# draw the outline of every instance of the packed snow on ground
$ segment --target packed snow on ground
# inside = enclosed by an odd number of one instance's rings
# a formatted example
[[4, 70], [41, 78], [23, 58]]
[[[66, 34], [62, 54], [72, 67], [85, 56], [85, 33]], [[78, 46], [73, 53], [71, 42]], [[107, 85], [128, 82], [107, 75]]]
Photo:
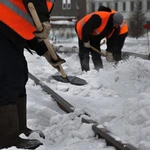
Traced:
[[[58, 82], [51, 77], [52, 75], [59, 74], [56, 69], [50, 66], [44, 58], [35, 54], [31, 55], [29, 52], [25, 51], [25, 55], [28, 61], [29, 71], [37, 77], [58, 94], [74, 106], [76, 109], [74, 113], [67, 114], [60, 109], [54, 100], [30, 79], [29, 80], [27, 85], [28, 103], [28, 125], [30, 128], [42, 130], [46, 136], [45, 140], [39, 137], [37, 133], [33, 133], [29, 138], [36, 138], [43, 142], [43, 146], [41, 146], [36, 150], [115, 150], [115, 147], [107, 147], [105, 142], [106, 141], [93, 136], [95, 135], [92, 129], [92, 125], [83, 123], [80, 121], [84, 115], [78, 116], [80, 114], [88, 113], [94, 121], [98, 122], [99, 125], [106, 128], [115, 134], [119, 138], [135, 146], [141, 150], [150, 150], [150, 75], [150, 61], [132, 57], [126, 60], [122, 61], [117, 65], [107, 62], [103, 56], [104, 68], [97, 71], [92, 68], [94, 68], [92, 62], [90, 62], [90, 66], [91, 70], [87, 72], [82, 72], [80, 66], [78, 55], [77, 53], [72, 53], [66, 54], [64, 53], [58, 54], [67, 61], [62, 65], [67, 75], [73, 75], [86, 80], [88, 84], [83, 86], [77, 86], [66, 83]], [[149, 54], [146, 37], [135, 39], [128, 37], [122, 51], [130, 51], [145, 54]], [[77, 46], [77, 42], [70, 41], [69, 46], [73, 45]], [[8, 149], [11, 150], [16, 150], [15, 146]], [[27, 138], [24, 134], [20, 137]], [[101, 48], [106, 48], [104, 44]]]

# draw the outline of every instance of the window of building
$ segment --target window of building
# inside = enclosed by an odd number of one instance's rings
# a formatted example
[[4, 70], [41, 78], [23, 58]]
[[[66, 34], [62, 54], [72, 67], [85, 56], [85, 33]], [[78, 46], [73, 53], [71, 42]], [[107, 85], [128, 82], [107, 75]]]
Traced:
[[99, 6], [102, 6], [102, 4], [103, 3], [99, 2]]
[[150, 0], [148, 0], [147, 3], [147, 10], [150, 10]]
[[115, 9], [117, 12], [118, 8], [118, 3], [116, 1], [115, 5]]
[[126, 2], [123, 2], [123, 11], [126, 11]]
[[142, 1], [139, 1], [139, 5], [138, 6], [139, 10], [142, 10]]
[[77, 1], [76, 4], [76, 9], [77, 9], [81, 8], [79, 6], [79, 1]]
[[110, 2], [107, 2], [107, 7], [111, 8], [110, 7]]
[[134, 7], [134, 1], [130, 1], [132, 2], [130, 3], [131, 9], [130, 7], [131, 11], [135, 11], [134, 10], [135, 5]]
[[149, 24], [150, 24], [150, 20], [147, 20], [146, 23]]
[[62, 9], [66, 9], [66, 4], [67, 0], [62, 0]]
[[91, 6], [91, 12], [96, 11], [97, 11], [97, 7], [95, 7], [95, 3], [92, 3]]
[[67, 0], [67, 9], [71, 9], [71, 0]]

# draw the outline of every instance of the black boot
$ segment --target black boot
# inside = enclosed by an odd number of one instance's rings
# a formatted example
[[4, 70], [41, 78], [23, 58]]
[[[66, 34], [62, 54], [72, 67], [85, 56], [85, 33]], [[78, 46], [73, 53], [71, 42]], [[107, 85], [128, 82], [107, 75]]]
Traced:
[[20, 135], [21, 133], [25, 133], [29, 131], [28, 130], [30, 131], [32, 129], [27, 128], [26, 113], [26, 96], [22, 97], [19, 97], [17, 100], [17, 110], [19, 125], [19, 131]]
[[101, 69], [102, 67], [103, 69], [103, 63], [101, 58], [97, 59], [91, 59], [93, 60], [94, 68], [97, 70]]
[[7, 105], [5, 106], [0, 106], [0, 138], [0, 149], [5, 148], [11, 147], [12, 146], [16, 146], [17, 148], [30, 149], [34, 149], [43, 144], [41, 142], [37, 140], [23, 139], [19, 137], [19, 125], [18, 120], [17, 109], [16, 105]]
[[83, 57], [79, 56], [80, 62], [81, 67], [82, 71], [86, 71], [86, 72], [90, 70], [89, 63], [89, 56], [87, 57]]
[[27, 109], [27, 100], [26, 96], [22, 97], [19, 97], [17, 100], [17, 110], [18, 114], [19, 128], [19, 132], [20, 134], [23, 133], [27, 136], [29, 136], [31, 133], [36, 132], [40, 134], [38, 135], [44, 139], [45, 139], [45, 136], [43, 132], [39, 130], [33, 130], [27, 127], [27, 115], [26, 117]]

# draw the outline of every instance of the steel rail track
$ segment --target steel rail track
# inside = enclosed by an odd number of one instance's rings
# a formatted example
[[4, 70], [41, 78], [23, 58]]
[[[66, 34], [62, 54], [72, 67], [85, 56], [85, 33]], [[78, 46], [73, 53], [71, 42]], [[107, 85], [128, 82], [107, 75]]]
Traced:
[[[95, 135], [98, 135], [98, 137], [106, 140], [107, 145], [113, 146], [118, 150], [138, 150], [138, 148], [137, 148], [131, 144], [128, 143], [120, 139], [114, 134], [106, 129], [101, 127], [101, 126], [99, 127], [98, 123], [93, 120], [89, 120], [84, 118], [83, 116], [82, 118], [82, 122], [84, 123], [93, 124], [92, 127], [92, 128], [95, 133]], [[30, 72], [29, 74], [29, 78], [33, 80], [37, 85], [40, 85], [43, 90], [52, 96], [52, 98], [56, 101], [60, 108], [66, 112], [67, 113], [75, 112], [74, 111], [76, 108], [69, 103], [55, 92], [41, 81], [33, 75]], [[88, 113], [85, 113], [85, 115], [90, 116]]]
[[[131, 56], [134, 57], [138, 57], [146, 60], [150, 60], [150, 54], [143, 54], [131, 52], [128, 52], [122, 51], [122, 58], [123, 60], [127, 59]], [[58, 53], [78, 53], [79, 51], [78, 47], [70, 47], [60, 46], [56, 46], [55, 48]], [[102, 52], [103, 53], [105, 54], [105, 52], [103, 49]], [[103, 58], [103, 55], [102, 56]]]

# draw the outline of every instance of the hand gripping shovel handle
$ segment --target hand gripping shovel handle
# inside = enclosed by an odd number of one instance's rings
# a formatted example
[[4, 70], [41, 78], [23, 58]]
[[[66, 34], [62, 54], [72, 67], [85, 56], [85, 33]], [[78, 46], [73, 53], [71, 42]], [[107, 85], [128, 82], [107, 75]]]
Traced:
[[100, 51], [94, 47], [92, 46], [90, 46], [90, 48], [98, 53], [103, 56], [106, 57], [106, 54]]
[[[37, 28], [37, 30], [42, 31], [43, 29], [43, 28], [37, 13], [34, 7], [33, 3], [29, 2], [28, 5], [29, 10], [36, 26]], [[48, 39], [45, 39], [44, 41], [47, 47], [50, 52], [53, 59], [57, 61], [58, 59], [58, 58], [54, 50], [53, 49], [53, 48]], [[61, 74], [61, 75], [63, 78], [67, 78], [67, 76], [64, 71], [61, 65], [59, 65], [59, 70]]]

